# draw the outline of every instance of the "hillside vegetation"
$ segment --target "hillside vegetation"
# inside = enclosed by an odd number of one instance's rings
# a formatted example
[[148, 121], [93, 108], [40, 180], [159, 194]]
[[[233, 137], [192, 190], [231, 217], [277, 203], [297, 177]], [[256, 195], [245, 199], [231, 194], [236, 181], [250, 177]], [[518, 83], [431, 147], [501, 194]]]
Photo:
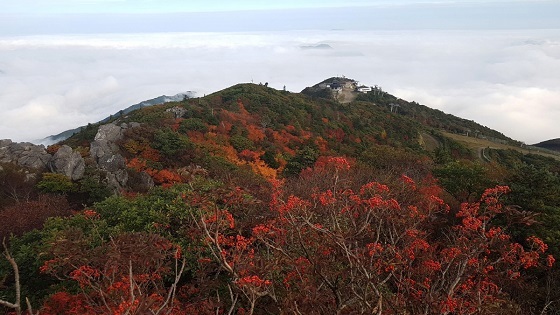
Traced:
[[560, 310], [559, 271], [554, 257], [560, 253], [560, 162], [556, 158], [511, 149], [521, 144], [489, 128], [382, 92], [359, 94], [353, 102], [339, 103], [329, 90], [315, 86], [296, 94], [253, 84], [239, 84], [210, 95], [143, 108], [114, 118], [109, 125], [89, 125], [67, 140], [46, 149], [54, 157], [68, 146], [84, 161], [84, 174], [74, 179], [48, 169], [38, 171], [3, 162], [0, 169], [0, 221], [0, 237], [6, 238], [5, 257], [0, 263], [0, 302], [7, 312], [25, 313], [30, 307], [42, 314], [535, 314], [551, 314]]
[[545, 141], [544, 141], [534, 145], [536, 147], [538, 147], [554, 151], [560, 152], [560, 139], [553, 139]]

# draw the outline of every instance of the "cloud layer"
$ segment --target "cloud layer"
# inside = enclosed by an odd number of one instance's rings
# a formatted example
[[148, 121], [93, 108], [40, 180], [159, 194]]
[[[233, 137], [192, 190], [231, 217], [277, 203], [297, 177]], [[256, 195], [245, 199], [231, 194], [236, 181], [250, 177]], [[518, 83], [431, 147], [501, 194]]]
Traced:
[[[421, 103], [483, 124], [500, 131], [513, 138], [530, 143], [560, 136], [560, 85], [560, 32], [553, 30], [510, 31], [312, 31], [257, 33], [193, 33], [4, 37], [0, 39], [0, 138], [11, 138], [18, 141], [37, 139], [97, 120], [135, 103], [164, 94], [170, 95], [189, 90], [196, 91], [200, 96], [242, 82], [269, 82], [270, 86], [280, 89], [285, 85], [289, 91], [298, 91], [331, 76], [345, 75], [368, 85], [377, 84], [396, 96]], [[300, 46], [329, 44], [334, 49], [324, 50], [304, 49]]]

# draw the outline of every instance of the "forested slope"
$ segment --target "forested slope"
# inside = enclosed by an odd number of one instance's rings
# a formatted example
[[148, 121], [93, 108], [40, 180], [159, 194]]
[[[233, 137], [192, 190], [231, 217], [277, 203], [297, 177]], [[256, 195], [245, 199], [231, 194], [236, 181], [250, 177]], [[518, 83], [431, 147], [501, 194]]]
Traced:
[[[276, 90], [256, 84], [239, 84], [207, 96], [145, 108], [117, 117], [108, 125], [91, 125], [63, 142], [46, 148], [55, 158], [60, 150], [75, 152], [84, 160], [84, 174], [73, 179], [51, 169], [33, 170], [5, 162], [0, 170], [0, 221], [0, 236], [6, 238], [6, 259], [0, 260], [0, 296], [6, 311], [28, 310], [25, 301], [41, 314], [437, 314], [524, 314], [554, 312], [560, 308], [558, 293], [551, 289], [559, 284], [553, 255], [558, 255], [560, 240], [560, 162], [537, 155], [524, 155], [515, 151], [490, 150], [491, 162], [481, 162], [473, 151], [439, 132], [475, 130], [498, 141], [512, 141], [498, 132], [390, 95], [364, 95], [345, 105], [328, 98]], [[17, 281], [10, 257], [19, 268]], [[22, 288], [19, 300], [15, 288]]]

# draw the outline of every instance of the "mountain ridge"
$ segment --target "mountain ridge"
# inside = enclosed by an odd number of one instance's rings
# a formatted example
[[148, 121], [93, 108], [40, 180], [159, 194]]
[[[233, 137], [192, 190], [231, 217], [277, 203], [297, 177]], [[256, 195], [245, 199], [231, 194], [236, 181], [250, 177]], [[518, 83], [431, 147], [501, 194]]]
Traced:
[[532, 145], [533, 146], [542, 148], [558, 152], [560, 152], [560, 138], [554, 138], [556, 139], [552, 139], [540, 142], [536, 144]]
[[[338, 96], [349, 85], [353, 85], [355, 92], [354, 101], [362, 101], [371, 102], [387, 108], [392, 112], [411, 117], [421, 123], [437, 128], [443, 128], [455, 133], [460, 133], [470, 136], [479, 137], [483, 139], [488, 139], [492, 141], [511, 142], [521, 146], [521, 142], [510, 138], [500, 132], [472, 121], [450, 114], [445, 113], [440, 110], [431, 108], [413, 101], [407, 101], [390, 94], [377, 85], [371, 86], [360, 85], [360, 82], [346, 77], [331, 77], [301, 91], [300, 92], [313, 98], [324, 98], [337, 100]], [[359, 92], [360, 88], [364, 88], [365, 92]]]
[[[196, 94], [191, 91], [186, 91], [188, 92], [179, 93], [172, 96], [163, 95], [150, 99], [141, 102], [130, 106], [99, 121], [92, 124], [102, 124], [111, 120], [113, 116], [128, 114], [129, 113], [140, 108], [157, 105], [169, 102], [178, 101], [182, 100], [186, 97], [188, 98], [192, 97]], [[47, 145], [49, 145], [65, 140], [81, 130], [87, 126], [81, 126], [76, 128], [75, 128], [64, 131], [57, 134], [48, 136], [42, 139], [31, 141], [33, 143]]]
[[[0, 223], [0, 238], [10, 235], [10, 248], [22, 270], [21, 281], [14, 283], [10, 276], [0, 290], [1, 297], [23, 292], [46, 314], [76, 313], [76, 301], [95, 308], [97, 313], [123, 309], [123, 302], [144, 300], [162, 310], [176, 287], [179, 292], [166, 312], [176, 314], [212, 314], [228, 308], [246, 314], [321, 313], [379, 313], [381, 307], [391, 313], [450, 313], [450, 289], [429, 283], [445, 283], [462, 289], [452, 298], [474, 305], [485, 314], [532, 314], [530, 310], [551, 307], [548, 288], [560, 286], [560, 279], [543, 275], [539, 265], [553, 267], [554, 256], [560, 256], [560, 174], [560, 161], [540, 155], [512, 150], [495, 144], [516, 142], [487, 127], [390, 95], [377, 86], [371, 94], [347, 90], [357, 98], [353, 101], [332, 96], [332, 87], [323, 87], [319, 96], [285, 91], [243, 82], [200, 98], [186, 98], [113, 116], [103, 124], [89, 125], [64, 141], [47, 147], [0, 140]], [[65, 291], [79, 283], [92, 288], [75, 294]], [[480, 299], [480, 288], [493, 288], [481, 294], [495, 294], [491, 299]], [[514, 273], [523, 281], [523, 290], [511, 280]], [[367, 284], [383, 282], [389, 284], [374, 290]], [[8, 274], [10, 265], [1, 263], [0, 274]], [[372, 289], [358, 299], [355, 290]], [[130, 283], [143, 290], [128, 291]], [[560, 293], [554, 291], [552, 299], [560, 301]], [[232, 300], [219, 295], [229, 290]], [[465, 138], [474, 144], [470, 147], [462, 143]], [[112, 297], [108, 305], [101, 297]], [[346, 302], [338, 308], [341, 295]]]

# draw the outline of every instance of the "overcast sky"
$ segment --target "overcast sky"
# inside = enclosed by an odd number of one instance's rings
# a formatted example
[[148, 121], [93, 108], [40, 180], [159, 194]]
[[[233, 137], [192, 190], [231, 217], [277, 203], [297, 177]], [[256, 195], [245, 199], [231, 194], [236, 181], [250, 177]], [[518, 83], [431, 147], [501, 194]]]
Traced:
[[[170, 95], [190, 90], [202, 95], [242, 82], [269, 82], [272, 87], [297, 91], [334, 75], [345, 75], [368, 85], [378, 84], [394, 95], [473, 120], [500, 131], [513, 138], [530, 143], [560, 137], [560, 34], [560, 1], [459, 1], [287, 0], [283, 1], [239, 0], [235, 1], [133, 0], [0, 0], [0, 137], [20, 141], [37, 139], [98, 120], [132, 104], [164, 94]], [[325, 43], [333, 48], [328, 50], [308, 50], [300, 47]]]

